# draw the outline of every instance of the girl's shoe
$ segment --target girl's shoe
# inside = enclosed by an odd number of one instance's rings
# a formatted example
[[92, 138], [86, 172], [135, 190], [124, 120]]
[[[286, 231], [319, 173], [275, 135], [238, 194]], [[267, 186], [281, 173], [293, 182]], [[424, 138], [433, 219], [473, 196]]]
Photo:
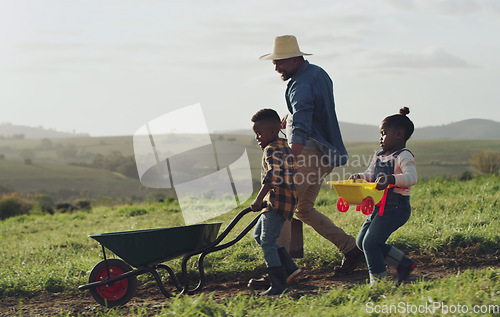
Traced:
[[398, 279], [396, 285], [399, 285], [407, 281], [408, 278], [416, 266], [416, 261], [410, 259], [404, 256], [397, 268], [397, 275]]
[[383, 280], [387, 279], [387, 271], [385, 271], [381, 273], [369, 273], [369, 276], [370, 286], [374, 286], [375, 285]]

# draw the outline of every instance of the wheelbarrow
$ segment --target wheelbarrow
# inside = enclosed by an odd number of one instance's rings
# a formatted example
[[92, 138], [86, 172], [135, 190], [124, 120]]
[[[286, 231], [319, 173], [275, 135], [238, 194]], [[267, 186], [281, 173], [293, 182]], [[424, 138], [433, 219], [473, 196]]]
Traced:
[[372, 213], [375, 206], [379, 206], [379, 216], [383, 216], [386, 198], [388, 189], [396, 186], [390, 185], [384, 190], [377, 190], [376, 187], [377, 184], [372, 182], [368, 182], [362, 179], [358, 179], [357, 181], [352, 180], [338, 181], [332, 181], [327, 183], [332, 185], [339, 197], [337, 201], [337, 209], [341, 212], [346, 212], [349, 208], [350, 204], [357, 204], [356, 209], [366, 215], [370, 215]]
[[[238, 213], [219, 236], [217, 235], [221, 226], [220, 222], [177, 227], [109, 233], [95, 234], [88, 236], [101, 243], [104, 260], [95, 265], [90, 274], [88, 284], [79, 286], [79, 290], [89, 290], [93, 298], [100, 304], [107, 307], [112, 307], [124, 305], [133, 297], [137, 287], [137, 276], [142, 274], [149, 273], [153, 276], [162, 294], [168, 299], [171, 295], [164, 285], [158, 272], [161, 269], [166, 271], [181, 294], [192, 294], [201, 289], [205, 283], [205, 275], [203, 266], [204, 258], [210, 253], [224, 249], [233, 245], [240, 240], [258, 221], [260, 213], [233, 240], [223, 244], [221, 242], [241, 219], [245, 215], [252, 210], [248, 207]], [[188, 262], [194, 255], [199, 255], [198, 262], [198, 282], [195, 288], [190, 288], [187, 267]], [[181, 267], [181, 279], [179, 280], [171, 267], [162, 263], [183, 256]], [[106, 248], [122, 259], [106, 257]]]

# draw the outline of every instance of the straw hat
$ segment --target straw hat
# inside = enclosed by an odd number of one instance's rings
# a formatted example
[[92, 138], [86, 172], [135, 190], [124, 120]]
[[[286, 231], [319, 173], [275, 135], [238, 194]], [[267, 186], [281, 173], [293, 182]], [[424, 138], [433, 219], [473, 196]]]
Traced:
[[273, 52], [259, 57], [260, 60], [277, 60], [290, 58], [299, 56], [308, 55], [313, 55], [311, 54], [304, 53], [300, 51], [296, 37], [292, 35], [286, 35], [280, 36], [275, 38]]

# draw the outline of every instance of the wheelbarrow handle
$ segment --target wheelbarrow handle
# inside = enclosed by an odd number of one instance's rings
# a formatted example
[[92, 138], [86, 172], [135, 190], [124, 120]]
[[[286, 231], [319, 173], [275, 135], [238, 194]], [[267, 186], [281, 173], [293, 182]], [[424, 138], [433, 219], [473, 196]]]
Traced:
[[[204, 282], [204, 274], [203, 261], [206, 255], [213, 252], [224, 249], [238, 242], [257, 222], [261, 215], [260, 212], [254, 219], [234, 240], [222, 245], [218, 245], [229, 233], [240, 220], [244, 216], [252, 211], [251, 207], [247, 207], [238, 213], [219, 236], [209, 245], [201, 249], [193, 251], [185, 255], [181, 264], [183, 277], [185, 282], [184, 288], [182, 289], [181, 293], [191, 293], [201, 288]], [[189, 283], [187, 275], [187, 263], [191, 257], [198, 254], [200, 254], [198, 269], [200, 275], [198, 284], [195, 289], [189, 290]], [[264, 202], [262, 204], [262, 208], [266, 208], [268, 203]]]
[[[247, 214], [251, 212], [253, 212], [250, 206], [237, 213], [239, 214], [235, 217], [233, 219], [224, 230], [217, 238], [212, 244], [205, 248], [206, 249], [210, 249], [215, 246], [219, 244], [227, 235], [241, 219], [243, 217]], [[262, 205], [263, 209], [267, 207], [267, 202], [263, 202]], [[196, 252], [199, 253], [204, 253], [202, 252]]]

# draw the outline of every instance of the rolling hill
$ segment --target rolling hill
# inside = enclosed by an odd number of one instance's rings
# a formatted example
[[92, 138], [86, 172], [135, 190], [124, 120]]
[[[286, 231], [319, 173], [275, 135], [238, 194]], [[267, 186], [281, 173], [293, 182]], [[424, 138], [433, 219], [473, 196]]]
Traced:
[[[480, 119], [470, 119], [439, 126], [433, 126], [416, 128], [412, 138], [414, 140], [440, 140], [451, 139], [456, 140], [460, 139], [465, 140], [500, 140], [500, 123], [492, 120]], [[353, 142], [372, 141], [378, 139], [378, 131], [379, 127], [374, 125], [366, 125], [350, 123], [340, 122], [340, 126], [344, 141], [349, 142]]]
[[[414, 140], [435, 140], [452, 139], [456, 140], [460, 139], [473, 140], [471, 139], [482, 140], [500, 140], [500, 123], [492, 120], [480, 119], [468, 119], [444, 125], [416, 128], [412, 138]], [[379, 133], [379, 127], [375, 125], [369, 125], [343, 122], [339, 122], [344, 142], [377, 142]], [[221, 134], [233, 134], [252, 135], [252, 131], [248, 130], [236, 130], [230, 131], [217, 132]]]
[[46, 129], [42, 127], [32, 127], [7, 123], [0, 123], [0, 137], [9, 138], [14, 138], [12, 137], [21, 138], [32, 139], [55, 138], [85, 137], [90, 135], [86, 133], [74, 133], [57, 131], [53, 129]]

